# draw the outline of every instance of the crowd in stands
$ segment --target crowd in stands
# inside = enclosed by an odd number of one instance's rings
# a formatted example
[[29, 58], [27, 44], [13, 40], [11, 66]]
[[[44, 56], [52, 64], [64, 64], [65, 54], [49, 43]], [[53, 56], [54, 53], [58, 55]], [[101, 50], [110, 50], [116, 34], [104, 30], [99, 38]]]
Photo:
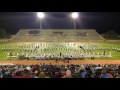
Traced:
[[56, 65], [48, 64], [42, 63], [44, 64], [39, 63], [41, 64], [33, 65], [19, 65], [21, 64], [15, 65], [0, 65], [0, 77], [3, 78], [120, 78], [120, 65], [116, 64], [112, 64], [108, 65], [109, 64], [101, 65], [103, 64], [99, 65], [95, 64], [77, 65], [72, 65], [74, 64], [66, 65]]

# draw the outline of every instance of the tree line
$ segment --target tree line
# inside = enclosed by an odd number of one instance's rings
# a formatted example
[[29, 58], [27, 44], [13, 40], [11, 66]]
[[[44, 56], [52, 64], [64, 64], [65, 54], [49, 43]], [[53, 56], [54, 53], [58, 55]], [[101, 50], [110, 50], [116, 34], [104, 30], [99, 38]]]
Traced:
[[0, 39], [6, 39], [10, 37], [10, 36], [6, 31], [5, 29], [1, 28], [0, 29]]
[[106, 39], [116, 40], [117, 38], [117, 40], [120, 39], [119, 34], [119, 33], [114, 32], [116, 31], [111, 30], [107, 32], [101, 35]]

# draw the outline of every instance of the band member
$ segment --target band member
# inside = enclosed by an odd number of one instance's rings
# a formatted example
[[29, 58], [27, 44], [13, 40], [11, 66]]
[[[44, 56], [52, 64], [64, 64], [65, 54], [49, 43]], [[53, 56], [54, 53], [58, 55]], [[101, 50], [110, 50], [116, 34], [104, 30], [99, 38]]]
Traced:
[[58, 61], [58, 59], [56, 59], [56, 64]]
[[60, 51], [60, 58], [62, 54]]
[[69, 59], [68, 62], [69, 64]]

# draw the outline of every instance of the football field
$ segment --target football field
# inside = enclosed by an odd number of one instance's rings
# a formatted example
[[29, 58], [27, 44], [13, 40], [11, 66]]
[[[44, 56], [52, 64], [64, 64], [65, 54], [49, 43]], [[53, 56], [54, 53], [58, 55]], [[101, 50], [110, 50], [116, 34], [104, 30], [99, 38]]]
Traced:
[[[60, 42], [28, 42], [7, 42], [5, 43], [1, 43], [0, 46], [0, 60], [19, 60], [18, 56], [24, 55], [26, 57], [33, 57], [31, 56], [40, 57], [39, 60], [43, 58], [42, 57], [46, 56], [50, 56], [59, 57], [61, 59], [63, 59], [65, 57], [70, 57], [74, 59], [72, 60], [79, 60], [83, 54], [84, 60], [91, 60], [91, 57], [94, 57], [94, 60], [120, 60], [120, 44], [118, 43], [99, 42], [94, 43], [92, 42]], [[29, 60], [33, 60], [35, 58], [29, 58]], [[59, 54], [60, 54], [61, 53], [62, 55], [61, 58]], [[10, 59], [10, 53], [12, 54]]]

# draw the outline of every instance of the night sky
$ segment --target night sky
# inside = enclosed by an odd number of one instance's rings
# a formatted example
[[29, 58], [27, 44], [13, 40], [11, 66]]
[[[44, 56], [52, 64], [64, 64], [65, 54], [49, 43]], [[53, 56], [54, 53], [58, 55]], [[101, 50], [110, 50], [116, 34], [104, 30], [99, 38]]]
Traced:
[[[114, 30], [115, 32], [120, 33], [120, 12], [79, 12], [79, 17], [76, 22], [77, 22], [77, 26], [76, 24], [77, 29], [96, 29], [98, 33], [100, 33], [101, 34], [110, 30]], [[37, 12], [0, 12], [0, 28], [2, 28], [6, 29], [7, 32], [11, 34], [15, 34], [21, 29], [39, 29], [40, 27], [40, 20], [37, 16]], [[43, 25], [43, 29], [73, 29], [73, 20], [70, 16], [72, 12], [43, 12], [45, 13], [45, 17], [42, 24]]]

